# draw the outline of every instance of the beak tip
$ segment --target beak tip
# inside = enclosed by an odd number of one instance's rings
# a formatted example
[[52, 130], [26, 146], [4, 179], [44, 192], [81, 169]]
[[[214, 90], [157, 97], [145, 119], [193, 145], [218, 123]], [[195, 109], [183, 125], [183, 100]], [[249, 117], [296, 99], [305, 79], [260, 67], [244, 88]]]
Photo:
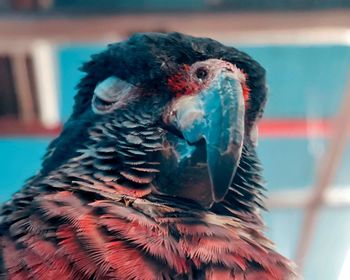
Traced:
[[219, 180], [219, 181], [215, 183], [213, 181], [212, 186], [212, 196], [214, 201], [216, 202], [220, 202], [223, 200], [227, 193], [229, 188], [232, 181], [231, 179], [229, 180]]
[[[231, 185], [238, 166], [241, 154], [241, 145], [236, 145], [233, 150], [228, 153], [224, 155], [217, 153], [210, 152], [207, 154], [208, 164], [208, 172], [210, 176], [211, 182], [212, 193], [212, 197], [215, 202], [219, 202], [223, 200], [227, 193]], [[207, 148], [207, 152], [211, 150]]]

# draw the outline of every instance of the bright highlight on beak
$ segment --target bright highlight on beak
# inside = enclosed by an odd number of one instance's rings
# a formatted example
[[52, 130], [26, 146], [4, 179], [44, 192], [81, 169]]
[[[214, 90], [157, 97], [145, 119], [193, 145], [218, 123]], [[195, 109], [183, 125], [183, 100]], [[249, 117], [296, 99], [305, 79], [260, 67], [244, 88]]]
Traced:
[[175, 100], [167, 112], [166, 121], [168, 123], [181, 133], [188, 143], [195, 146], [198, 141], [204, 139], [206, 147], [207, 168], [211, 183], [211, 188], [212, 200], [216, 202], [222, 201], [230, 186], [240, 160], [242, 150], [244, 134], [244, 123], [245, 105], [240, 77], [243, 74], [237, 69], [236, 73], [229, 69], [222, 68], [218, 71], [210, 83], [209, 86], [193, 95], [183, 96]]

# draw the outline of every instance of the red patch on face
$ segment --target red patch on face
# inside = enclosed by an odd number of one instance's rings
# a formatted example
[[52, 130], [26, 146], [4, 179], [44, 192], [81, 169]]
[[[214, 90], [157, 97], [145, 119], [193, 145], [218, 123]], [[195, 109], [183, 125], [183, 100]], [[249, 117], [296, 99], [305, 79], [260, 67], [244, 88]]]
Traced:
[[[185, 95], [189, 95], [198, 92], [201, 86], [195, 80], [191, 79], [190, 70], [190, 66], [186, 64], [182, 66], [181, 70], [177, 73], [169, 77], [167, 81], [169, 87], [172, 92], [178, 97]], [[238, 75], [240, 79], [243, 93], [244, 100], [247, 107], [250, 95], [250, 89], [246, 82], [248, 78], [247, 74], [242, 71], [234, 66], [240, 72]]]
[[244, 100], [246, 105], [247, 106], [250, 96], [250, 91], [251, 91], [247, 84], [247, 78], [248, 78], [247, 74], [243, 73], [245, 77], [244, 82], [241, 82], [242, 89], [243, 93]]
[[168, 78], [168, 85], [171, 90], [175, 93], [177, 97], [185, 95], [189, 95], [195, 93], [199, 89], [199, 85], [194, 81], [191, 79], [190, 74], [190, 66], [186, 64], [183, 66], [179, 72]]

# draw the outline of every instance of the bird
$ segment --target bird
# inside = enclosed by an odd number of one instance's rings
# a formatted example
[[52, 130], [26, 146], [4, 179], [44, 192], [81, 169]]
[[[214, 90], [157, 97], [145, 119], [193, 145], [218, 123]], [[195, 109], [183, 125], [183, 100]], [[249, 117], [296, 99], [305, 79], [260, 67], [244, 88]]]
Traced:
[[40, 169], [10, 200], [3, 204], [0, 213], [0, 279], [146, 279], [204, 279], [287, 280], [298, 279], [294, 263], [277, 252], [274, 245], [264, 234], [265, 227], [261, 215], [265, 208], [265, 183], [256, 149], [258, 142], [258, 122], [262, 116], [267, 98], [266, 71], [261, 65], [247, 54], [233, 47], [224, 45], [212, 39], [195, 37], [179, 33], [135, 33], [124, 41], [111, 44], [80, 67], [84, 74], [78, 85], [72, 114], [64, 125], [61, 134], [49, 144]]

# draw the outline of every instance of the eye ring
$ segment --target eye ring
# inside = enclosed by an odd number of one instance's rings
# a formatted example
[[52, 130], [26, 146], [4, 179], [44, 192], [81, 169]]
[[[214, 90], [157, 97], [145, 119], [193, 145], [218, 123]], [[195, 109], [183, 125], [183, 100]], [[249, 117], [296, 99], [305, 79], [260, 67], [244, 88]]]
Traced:
[[208, 73], [209, 74], [207, 69], [204, 67], [198, 67], [200, 68], [196, 69], [195, 74], [198, 79], [203, 81], [204, 80], [208, 77]]

